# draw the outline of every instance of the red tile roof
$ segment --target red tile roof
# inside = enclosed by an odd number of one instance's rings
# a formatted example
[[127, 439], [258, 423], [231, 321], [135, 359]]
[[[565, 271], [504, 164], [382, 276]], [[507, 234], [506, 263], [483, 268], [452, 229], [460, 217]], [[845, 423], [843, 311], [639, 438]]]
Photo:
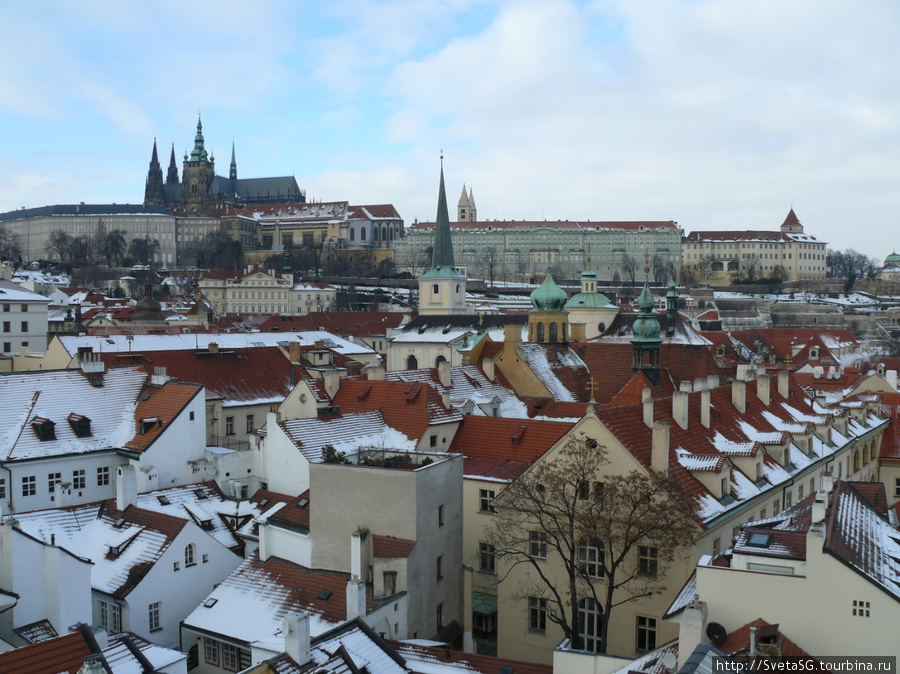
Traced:
[[757, 627], [757, 650], [760, 654], [773, 652], [773, 647], [766, 643], [770, 639], [777, 640], [780, 647], [780, 655], [791, 657], [808, 657], [808, 654], [778, 630], [779, 625], [771, 625], [763, 619], [759, 618], [730, 633], [722, 644], [716, 647], [727, 655], [732, 656], [748, 652], [750, 639], [750, 627]]
[[377, 535], [373, 534], [373, 554], [375, 558], [407, 558], [413, 551], [416, 541], [408, 539], [399, 538], [392, 536]]
[[[308, 489], [298, 496], [287, 501], [285, 505], [275, 512], [269, 517], [268, 521], [277, 526], [278, 523], [284, 523], [308, 532], [310, 521], [310, 491]], [[277, 499], [285, 503], [283, 495], [268, 492], [273, 495], [268, 498]], [[269, 508], [276, 504], [273, 503], [269, 505]]]
[[60, 674], [64, 672], [75, 674], [84, 664], [84, 658], [92, 653], [91, 649], [80, 632], [73, 632], [64, 636], [0, 653], [0, 671], [12, 673], [33, 674]]
[[553, 665], [546, 665], [484, 655], [479, 655], [452, 650], [448, 651], [444, 648], [424, 646], [395, 641], [387, 641], [390, 645], [396, 649], [400, 655], [413, 661], [418, 660], [431, 661], [437, 663], [458, 663], [466, 665], [481, 674], [496, 674], [504, 667], [510, 667], [509, 671], [519, 674], [553, 674]]
[[202, 390], [200, 385], [171, 382], [167, 382], [163, 387], [146, 386], [140, 394], [135, 412], [136, 434], [125, 446], [128, 450], [145, 451], [159, 437], [164, 433], [168, 426]]
[[[572, 229], [583, 230], [607, 229], [612, 230], [636, 230], [643, 229], [648, 230], [665, 229], [678, 230], [677, 224], [673, 221], [527, 221], [508, 221], [493, 220], [474, 222], [450, 222], [451, 230], [465, 231], [496, 230], [507, 230], [545, 228], [552, 230]], [[430, 231], [434, 229], [436, 223], [420, 221], [411, 227], [409, 231]]]
[[284, 332], [317, 330], [321, 327], [324, 331], [346, 338], [352, 336], [386, 336], [386, 329], [399, 327], [402, 322], [407, 319], [407, 315], [397, 312], [313, 312], [302, 315], [269, 316], [259, 326], [260, 332]]
[[563, 437], [574, 426], [572, 422], [543, 421], [494, 417], [466, 416], [450, 446], [450, 451], [460, 453], [466, 457], [510, 461], [522, 461], [532, 463]]
[[410, 438], [420, 440], [430, 424], [454, 423], [462, 420], [462, 415], [444, 407], [441, 397], [433, 388], [426, 384], [389, 381], [345, 380], [341, 381], [340, 387], [332, 402], [341, 408], [341, 413], [361, 412], [380, 409], [386, 423], [391, 427], [400, 431]]
[[278, 346], [225, 349], [210, 353], [209, 349], [193, 350], [155, 351], [147, 354], [106, 352], [99, 354], [108, 366], [127, 364], [140, 366], [151, 376], [159, 366], [165, 368], [168, 376], [179, 381], [201, 384], [206, 388], [205, 394], [207, 399], [220, 399], [235, 403], [265, 400], [283, 400], [297, 382], [306, 374], [302, 367], [292, 364]]

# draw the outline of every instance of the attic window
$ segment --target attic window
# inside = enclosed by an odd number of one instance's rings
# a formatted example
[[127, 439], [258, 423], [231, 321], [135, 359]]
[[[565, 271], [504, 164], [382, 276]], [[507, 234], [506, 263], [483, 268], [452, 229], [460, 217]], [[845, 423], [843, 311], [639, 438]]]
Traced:
[[297, 503], [297, 507], [303, 509], [301, 508], [305, 508], [309, 504], [309, 499], [303, 498]]
[[768, 548], [772, 537], [771, 533], [754, 532], [750, 534], [747, 540], [747, 545], [753, 547]]
[[91, 385], [95, 387], [103, 387], [103, 379], [99, 377], [94, 377], [96, 378], [91, 378], [90, 381]]
[[333, 591], [328, 589], [324, 589], [319, 593], [318, 598], [319, 600], [326, 601], [333, 595]]
[[193, 491], [195, 492], [194, 493], [197, 498], [201, 500], [206, 499], [207, 497], [206, 493], [201, 489], [197, 489]]
[[170, 505], [170, 501], [168, 499], [165, 495], [157, 495], [157, 498], [160, 504], [164, 506]]
[[124, 525], [126, 521], [125, 518], [118, 518], [114, 524], [115, 529], [116, 528], [120, 528]]
[[268, 498], [264, 498], [259, 502], [259, 506], [264, 508], [265, 507], [268, 505], [269, 501], [269, 499]]
[[55, 431], [55, 423], [47, 418], [36, 416], [32, 421], [32, 426], [41, 441], [56, 440]]
[[144, 418], [140, 420], [140, 434], [144, 434], [152, 429], [156, 425], [162, 426], [162, 420], [158, 417], [152, 417], [148, 418]]
[[203, 606], [207, 608], [212, 608], [217, 603], [218, 599], [216, 598], [210, 598], [205, 601], [204, 600]]
[[92, 437], [91, 426], [91, 420], [87, 417], [73, 412], [67, 418], [76, 436], [80, 438], [88, 437]]

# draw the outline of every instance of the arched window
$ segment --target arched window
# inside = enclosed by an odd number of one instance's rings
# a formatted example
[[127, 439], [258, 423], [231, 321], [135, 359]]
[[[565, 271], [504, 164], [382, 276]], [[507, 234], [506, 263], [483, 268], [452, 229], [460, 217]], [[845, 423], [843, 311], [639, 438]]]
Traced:
[[378, 241], [379, 239], [379, 228], [375, 226], [373, 233], [373, 237], [374, 241]]
[[361, 241], [365, 241], [366, 239], [366, 229], [362, 227], [360, 235], [360, 239]]
[[186, 567], [194, 565], [196, 563], [195, 546], [193, 543], [186, 545], [184, 554], [185, 566]]
[[432, 289], [432, 293], [436, 295], [437, 294], [439, 294], [439, 285], [437, 284], [433, 284]]
[[540, 321], [537, 325], [537, 343], [544, 343], [545, 333], [545, 325]]
[[599, 604], [591, 596], [580, 600], [578, 607], [580, 631], [580, 635], [582, 639], [582, 649], [588, 651], [595, 652], [600, 652], [603, 617], [602, 609]]
[[554, 343], [558, 342], [558, 326], [556, 322], [551, 322], [549, 325], [549, 342]]
[[439, 367], [440, 363], [446, 362], [447, 359], [441, 354], [436, 357], [435, 362], [435, 368]]
[[855, 472], [860, 469], [860, 453], [858, 449], [856, 449], [853, 454], [853, 471]]
[[388, 238], [388, 229], [386, 225], [382, 225], [382, 239], [386, 241]]
[[418, 365], [417, 358], [413, 355], [408, 355], [406, 363], [406, 370], [414, 370], [418, 369]]
[[355, 230], [352, 228], [350, 228], [349, 236], [349, 240], [351, 241], [355, 241]]

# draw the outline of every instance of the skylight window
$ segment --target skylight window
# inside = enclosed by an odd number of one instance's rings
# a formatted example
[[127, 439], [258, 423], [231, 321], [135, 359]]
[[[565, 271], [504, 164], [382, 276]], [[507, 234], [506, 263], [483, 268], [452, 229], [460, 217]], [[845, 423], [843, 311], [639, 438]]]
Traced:
[[207, 608], [212, 608], [217, 603], [218, 599], [216, 598], [210, 598], [205, 601], [204, 600], [203, 606]]
[[158, 500], [161, 505], [166, 506], [170, 505], [170, 501], [168, 499], [165, 495], [157, 495]]
[[305, 508], [309, 504], [309, 499], [303, 498], [298, 502], [297, 507], [303, 509], [301, 508]]
[[768, 548], [772, 537], [772, 533], [752, 532], [747, 539], [747, 545], [755, 547]]
[[330, 589], [324, 589], [319, 593], [318, 598], [319, 600], [326, 601], [331, 597], [333, 593]]

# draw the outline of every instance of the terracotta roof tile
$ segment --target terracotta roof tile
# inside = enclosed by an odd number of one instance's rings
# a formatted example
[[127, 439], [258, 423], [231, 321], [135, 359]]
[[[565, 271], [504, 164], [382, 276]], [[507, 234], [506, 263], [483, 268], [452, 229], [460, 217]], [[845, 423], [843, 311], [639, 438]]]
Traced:
[[[546, 665], [484, 655], [473, 654], [452, 650], [448, 651], [443, 648], [416, 645], [403, 642], [388, 641], [412, 666], [416, 661], [435, 664], [448, 663], [468, 666], [472, 670], [481, 674], [496, 674], [504, 667], [508, 667], [517, 674], [553, 674], [553, 665]], [[418, 666], [412, 668], [418, 671]]]
[[573, 426], [573, 422], [562, 422], [504, 418], [500, 417], [486, 417], [466, 416], [450, 446], [450, 451], [460, 453], [469, 458], [521, 461], [532, 463], [563, 437]]
[[[276, 525], [279, 523], [287, 524], [292, 527], [295, 527], [307, 532], [309, 531], [310, 517], [310, 491], [308, 489], [298, 496], [286, 502], [282, 500], [285, 505], [273, 513], [267, 520]], [[272, 493], [274, 497], [282, 498], [282, 496]], [[271, 504], [270, 508], [276, 504]]]
[[373, 554], [375, 558], [407, 558], [413, 551], [416, 541], [408, 539], [399, 538], [392, 536], [377, 535], [373, 534]]
[[32, 674], [60, 674], [64, 672], [75, 674], [83, 666], [85, 657], [91, 654], [91, 650], [80, 632], [73, 632], [58, 638], [0, 653], [0, 672], [18, 672]]
[[778, 630], [779, 625], [772, 625], [760, 618], [731, 632], [723, 643], [718, 646], [719, 650], [730, 656], [749, 652], [750, 627], [757, 627], [757, 635], [758, 653], [769, 653], [772, 647], [766, 642], [771, 639], [776, 640], [780, 645], [780, 655], [791, 657], [808, 657], [809, 655]]
[[172, 382], [167, 382], [163, 387], [147, 386], [140, 395], [135, 412], [136, 434], [125, 446], [128, 450], [145, 451], [167, 428], [171, 423], [202, 390], [202, 386]]

